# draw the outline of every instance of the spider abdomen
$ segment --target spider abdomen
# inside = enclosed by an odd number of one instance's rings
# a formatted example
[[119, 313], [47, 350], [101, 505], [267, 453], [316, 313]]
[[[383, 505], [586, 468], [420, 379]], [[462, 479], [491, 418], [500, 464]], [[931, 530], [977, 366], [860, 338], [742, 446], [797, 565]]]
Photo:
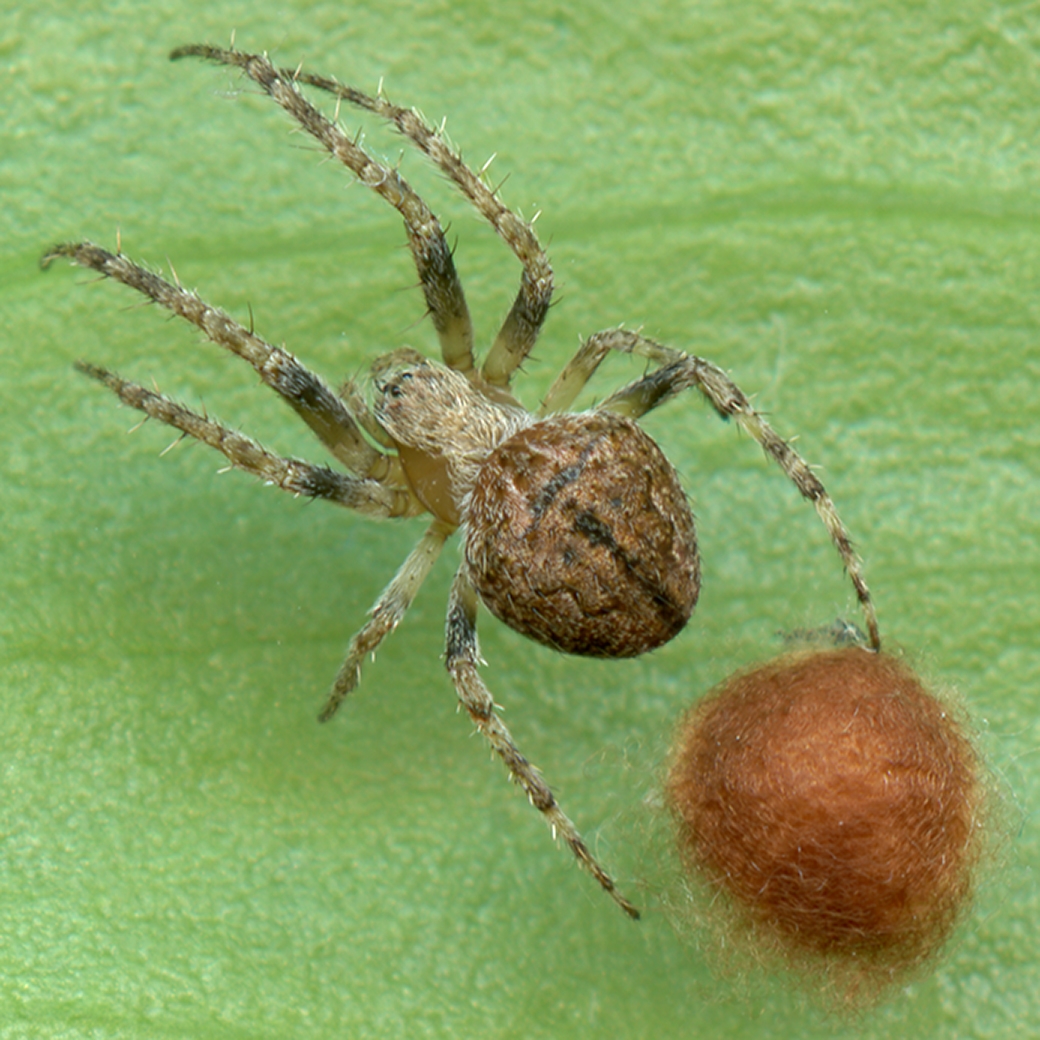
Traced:
[[465, 554], [470, 579], [491, 613], [522, 634], [564, 652], [597, 657], [633, 657], [673, 639], [688, 621], [699, 593], [699, 570], [694, 521], [676, 473], [655, 443], [634, 421], [607, 411], [556, 415], [525, 428], [499, 445], [483, 464], [467, 506]]

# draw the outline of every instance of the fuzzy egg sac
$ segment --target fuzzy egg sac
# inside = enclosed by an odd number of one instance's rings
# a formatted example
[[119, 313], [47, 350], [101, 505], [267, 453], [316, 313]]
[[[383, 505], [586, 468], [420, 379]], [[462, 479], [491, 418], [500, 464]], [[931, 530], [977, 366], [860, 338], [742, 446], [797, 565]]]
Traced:
[[944, 943], [970, 900], [982, 842], [980, 762], [963, 725], [900, 659], [856, 647], [794, 653], [732, 676], [686, 714], [679, 727], [666, 786], [667, 803], [676, 822], [682, 869], [698, 879], [726, 919], [724, 927], [760, 949], [823, 972], [848, 991], [878, 992], [929, 959]]

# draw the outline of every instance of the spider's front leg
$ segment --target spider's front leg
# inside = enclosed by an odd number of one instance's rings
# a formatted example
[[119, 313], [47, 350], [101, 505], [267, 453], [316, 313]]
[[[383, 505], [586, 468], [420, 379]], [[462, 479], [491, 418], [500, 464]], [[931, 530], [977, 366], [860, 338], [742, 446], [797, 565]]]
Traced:
[[[486, 166], [478, 174], [469, 168], [458, 151], [448, 141], [443, 130], [431, 127], [416, 110], [393, 104], [383, 96], [371, 97], [329, 78], [295, 70], [281, 70], [280, 74], [296, 83], [305, 83], [329, 92], [338, 98], [375, 113], [394, 125], [437, 165], [495, 230], [523, 265], [520, 290], [482, 365], [481, 375], [491, 386], [507, 389], [514, 373], [533, 349], [549, 309], [554, 287], [552, 267], [533, 229], [533, 221], [527, 222], [507, 208], [482, 178]], [[442, 273], [432, 270], [428, 278], [419, 264], [420, 276], [428, 299], [439, 297], [438, 282], [447, 290], [455, 269]], [[431, 303], [431, 312], [437, 321], [437, 308]]]
[[81, 373], [102, 383], [126, 404], [221, 452], [234, 467], [293, 494], [330, 501], [363, 514], [384, 519], [414, 515], [414, 499], [409, 491], [387, 486], [372, 479], [362, 479], [321, 466], [273, 454], [249, 437], [179, 404], [163, 394], [122, 378], [118, 374], [83, 361], [77, 361], [74, 366]]
[[639, 919], [640, 913], [618, 890], [614, 881], [592, 854], [574, 825], [562, 810], [540, 772], [519, 751], [509, 731], [497, 714], [492, 696], [478, 673], [479, 654], [476, 630], [477, 594], [461, 568], [454, 580], [450, 596], [446, 630], [446, 663], [460, 701], [477, 727], [506, 765], [512, 777], [526, 792], [531, 802], [545, 817], [555, 836], [562, 837], [580, 863], [597, 881], [626, 914], [635, 919]]
[[472, 324], [451, 253], [438, 219], [398, 171], [375, 159], [305, 98], [297, 86], [304, 83], [332, 94], [335, 98], [373, 113], [391, 123], [433, 161], [489, 223], [523, 264], [520, 288], [514, 302], [480, 369], [480, 378], [491, 387], [507, 392], [512, 376], [532, 350], [546, 316], [553, 293], [553, 269], [531, 225], [508, 209], [475, 171], [469, 168], [441, 131], [429, 125], [415, 110], [395, 105], [381, 95], [374, 97], [330, 78], [296, 69], [277, 69], [266, 56], [201, 44], [179, 47], [170, 54], [173, 59], [192, 56], [240, 68], [360, 180], [396, 208], [404, 218], [410, 246], [431, 317], [441, 343], [446, 365], [476, 379]]
[[238, 68], [261, 87], [334, 157], [366, 185], [397, 209], [404, 221], [409, 243], [429, 312], [442, 347], [443, 359], [448, 366], [464, 373], [475, 373], [472, 323], [450, 248], [439, 221], [398, 170], [376, 160], [353, 138], [342, 131], [335, 120], [327, 118], [299, 91], [297, 83], [304, 82], [333, 93], [337, 98], [392, 119], [397, 107], [323, 77], [274, 67], [266, 56], [202, 44], [179, 47], [170, 54], [173, 60], [191, 56]]
[[[377, 450], [368, 443], [360, 430], [358, 420], [363, 417], [364, 407], [355, 394], [355, 406], [359, 408], [357, 419], [345, 406], [342, 400], [316, 375], [285, 350], [267, 343], [251, 329], [246, 329], [220, 310], [208, 304], [194, 292], [169, 282], [118, 252], [114, 254], [90, 242], [58, 244], [40, 260], [44, 269], [61, 256], [129, 287], [200, 329], [209, 340], [248, 362], [266, 385], [280, 395], [307, 424], [335, 458], [360, 477], [399, 487], [403, 485], [403, 477], [394, 458]], [[83, 372], [94, 376], [88, 365]]]

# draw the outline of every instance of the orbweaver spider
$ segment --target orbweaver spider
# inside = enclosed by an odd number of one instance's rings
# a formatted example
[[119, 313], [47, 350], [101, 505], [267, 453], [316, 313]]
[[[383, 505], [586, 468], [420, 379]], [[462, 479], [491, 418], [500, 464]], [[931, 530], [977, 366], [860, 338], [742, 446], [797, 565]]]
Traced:
[[[360, 680], [362, 663], [398, 625], [452, 532], [463, 530], [464, 558], [451, 587], [446, 624], [446, 665], [461, 704], [552, 829], [627, 914], [639, 916], [589, 850], [537, 769], [519, 752], [478, 672], [477, 603], [525, 636], [566, 652], [603, 657], [629, 657], [646, 652], [673, 638], [686, 625], [699, 593], [699, 567], [693, 517], [672, 466], [635, 420], [690, 387], [698, 389], [721, 416], [734, 418], [814, 504], [844, 563], [863, 608], [872, 647], [880, 646], [874, 607], [848, 534], [822, 484], [790, 445], [778, 436], [719, 367], [619, 328], [587, 338], [532, 414], [511, 393], [511, 378], [534, 347], [553, 294], [553, 270], [531, 226], [506, 208], [446, 140], [417, 113], [314, 74], [275, 68], [266, 56], [196, 44], [175, 50], [170, 58], [195, 56], [241, 69], [362, 182], [400, 211], [444, 363], [436, 363], [407, 348], [379, 357], [371, 369], [371, 407], [352, 381], [337, 394], [285, 350], [273, 346], [185, 289], [90, 243], [59, 245], [43, 261], [61, 256], [121, 282], [197, 326], [212, 341], [244, 359], [295, 410], [348, 473], [272, 454], [250, 439], [157, 393], [83, 361], [76, 367], [109, 387], [125, 403], [215, 448], [235, 466], [294, 494], [324, 499], [381, 519], [429, 514], [433, 519], [352, 640], [320, 718], [327, 721]], [[396, 170], [376, 160], [338, 127], [338, 104], [345, 101], [387, 120], [433, 161], [498, 233], [523, 265], [519, 294], [481, 365], [474, 358], [472, 326], [450, 248], [438, 219]], [[586, 413], [565, 412], [600, 364], [612, 350], [645, 357], [651, 370]], [[327, 118], [300, 92], [301, 83], [335, 96], [337, 117]]]

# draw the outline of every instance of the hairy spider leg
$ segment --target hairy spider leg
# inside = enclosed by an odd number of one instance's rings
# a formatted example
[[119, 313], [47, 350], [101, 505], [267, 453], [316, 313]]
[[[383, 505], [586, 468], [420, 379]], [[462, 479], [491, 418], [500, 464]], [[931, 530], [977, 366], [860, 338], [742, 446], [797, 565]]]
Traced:
[[577, 397], [611, 350], [610, 344], [604, 341], [602, 333], [585, 340], [571, 359], [565, 365], [547, 392], [535, 414], [540, 418], [569, 410]]
[[[376, 451], [363, 440], [350, 414], [322, 381], [284, 350], [271, 346], [195, 296], [124, 258], [87, 243], [55, 247], [44, 259], [44, 264], [61, 255], [132, 287], [198, 326], [211, 340], [251, 362], [261, 377], [292, 405], [340, 461], [378, 476], [360, 478], [270, 453], [252, 439], [118, 375], [85, 362], [77, 362], [76, 369], [109, 387], [123, 402], [221, 451], [233, 465], [295, 494], [329, 500], [369, 516], [387, 518], [414, 516], [425, 511], [402, 479], [394, 487], [387, 478], [397, 475], [398, 460]], [[435, 520], [408, 557], [371, 611], [371, 620], [354, 636], [320, 717], [324, 721], [332, 717], [341, 702], [359, 683], [362, 663], [396, 627], [408, 609], [454, 527]]]
[[610, 351], [641, 355], [659, 367], [609, 396], [598, 407], [637, 419], [690, 387], [697, 388], [723, 418], [732, 418], [751, 435], [796, 486], [799, 492], [813, 504], [841, 558], [855, 590], [865, 618], [870, 648], [879, 651], [881, 643], [876, 611], [863, 572], [862, 562], [854, 550], [850, 536], [823, 484], [794, 448], [776, 433], [762, 415], [753, 408], [745, 394], [718, 366], [625, 329], [602, 330], [585, 340], [548, 390], [539, 410], [539, 416], [567, 409]]
[[[323, 467], [272, 454], [251, 438], [180, 405], [164, 395], [145, 388], [104, 369], [84, 362], [76, 362], [76, 369], [106, 385], [121, 401], [220, 451], [236, 467], [293, 494], [327, 500], [372, 517], [393, 518], [408, 514], [412, 506], [411, 496], [403, 490], [390, 488], [376, 481], [357, 478]], [[370, 611], [371, 619], [353, 638], [319, 719], [329, 721], [348, 694], [359, 684], [364, 657], [373, 654], [403, 618], [441, 552], [444, 543], [456, 528], [434, 520]]]
[[[540, 417], [568, 410], [605, 358], [613, 351], [643, 356], [658, 366], [670, 364], [687, 357], [683, 352], [619, 328], [599, 332], [587, 338], [557, 377], [546, 394], [536, 414]], [[622, 396], [625, 400], [617, 400], [611, 410], [636, 419], [661, 402], [655, 399], [648, 407], [641, 407], [633, 398], [632, 388], [645, 382], [640, 380], [623, 388], [611, 397], [612, 401]], [[636, 397], [651, 393], [648, 388], [637, 393]]]
[[[372, 97], [327, 77], [297, 71], [295, 78], [376, 114], [392, 124], [421, 150], [459, 189], [511, 249], [523, 265], [520, 290], [482, 366], [481, 374], [490, 385], [507, 389], [514, 373], [533, 349], [549, 308], [553, 291], [553, 274], [551, 265], [531, 225], [515, 215], [463, 160], [460, 152], [450, 146], [442, 130], [433, 129], [415, 110], [395, 105], [382, 96]], [[282, 70], [284, 76], [291, 70]]]
[[[468, 375], [475, 374], [472, 322], [450, 249], [439, 221], [399, 172], [377, 161], [302, 95], [296, 86], [297, 80], [311, 81], [295, 71], [278, 71], [265, 56], [204, 45], [189, 45], [173, 50], [171, 59], [193, 56], [238, 68], [267, 92], [297, 123], [363, 183], [389, 202], [402, 216], [430, 316], [438, 336], [445, 365]], [[358, 92], [349, 93], [329, 79], [327, 89], [343, 90], [336, 96], [371, 109], [375, 101]]]
[[[213, 342], [249, 362], [265, 383], [279, 394], [301, 417], [336, 459], [358, 476], [406, 489], [407, 484], [397, 459], [374, 448], [364, 437], [359, 426], [340, 398], [315, 374], [302, 365], [291, 353], [268, 343], [192, 292], [170, 283], [120, 254], [113, 254], [89, 242], [57, 245], [42, 260], [44, 267], [58, 257], [66, 257], [79, 266], [87, 267], [130, 287], [196, 326]], [[405, 515], [416, 515], [424, 510], [416, 500]]]
[[[435, 130], [414, 110], [395, 105], [382, 96], [373, 97], [330, 78], [291, 69], [275, 70], [267, 58], [199, 44], [174, 50], [172, 58], [192, 55], [241, 68], [363, 181], [390, 201], [404, 215], [410, 242], [433, 321], [441, 339], [443, 356], [448, 366], [468, 374], [473, 370], [472, 331], [455, 269], [438, 221], [396, 171], [383, 167], [347, 138], [343, 150], [333, 137], [342, 133], [303, 99], [294, 84], [305, 83], [373, 113], [392, 124], [442, 170], [513, 251], [523, 266], [519, 292], [481, 367], [481, 376], [492, 388], [508, 389], [512, 376], [533, 349], [549, 307], [553, 291], [552, 267], [531, 225], [511, 212], [447, 141], [442, 131]], [[457, 300], [465, 316], [467, 333], [464, 350], [460, 339], [447, 346], [441, 323], [455, 314], [447, 304]], [[413, 223], [402, 202], [422, 214], [422, 223]], [[443, 258], [440, 263], [430, 264], [423, 250]], [[284, 95], [288, 89], [303, 103]], [[371, 166], [381, 171], [378, 179], [372, 175]], [[274, 80], [283, 85], [276, 94]]]
[[405, 560], [370, 612], [371, 618], [351, 640], [346, 657], [335, 679], [327, 701], [319, 716], [323, 722], [331, 719], [344, 699], [355, 689], [360, 681], [362, 665], [366, 657], [374, 653], [385, 638], [394, 630], [405, 615], [439, 555], [447, 539], [457, 528], [435, 519]]
[[866, 623], [869, 646], [877, 652], [881, 647], [879, 626], [874, 604], [864, 576], [862, 562], [855, 551], [850, 535], [822, 482], [792, 446], [775, 432], [763, 416], [753, 408], [748, 398], [720, 367], [702, 358], [686, 354], [634, 333], [621, 330], [606, 330], [590, 338], [612, 350], [639, 354], [662, 366], [614, 393], [599, 406], [637, 419], [689, 387], [697, 388], [722, 418], [732, 418], [751, 435], [794, 484], [803, 497], [811, 501], [838, 552], [855, 590]]
[[478, 673], [480, 659], [476, 626], [478, 596], [461, 567], [455, 577], [450, 594], [446, 626], [446, 664], [460, 702], [478, 729], [506, 765], [513, 780], [525, 790], [532, 805], [542, 813], [552, 830], [554, 837], [562, 837], [582, 867], [588, 871], [619, 906], [632, 918], [639, 919], [640, 913], [618, 890], [614, 881], [592, 854], [572, 822], [562, 810], [540, 772], [518, 749], [508, 729], [497, 714], [494, 699]]
[[80, 372], [104, 384], [126, 404], [214, 448], [225, 456], [233, 466], [294, 494], [327, 500], [372, 517], [387, 518], [407, 515], [412, 507], [410, 494], [403, 490], [388, 487], [375, 480], [360, 478], [291, 458], [283, 458], [268, 451], [251, 438], [184, 407], [166, 396], [124, 379], [112, 372], [79, 360], [74, 365]]

